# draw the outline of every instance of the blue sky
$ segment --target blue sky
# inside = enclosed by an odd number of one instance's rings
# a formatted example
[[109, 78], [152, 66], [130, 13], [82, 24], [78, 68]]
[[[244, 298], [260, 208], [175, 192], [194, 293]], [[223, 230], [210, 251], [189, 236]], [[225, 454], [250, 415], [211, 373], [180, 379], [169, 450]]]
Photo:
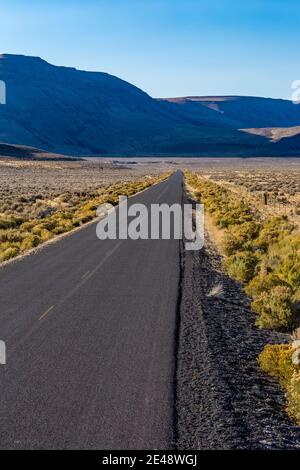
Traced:
[[0, 41], [2, 52], [40, 56], [53, 64], [74, 66], [82, 69], [104, 71], [118, 76], [136, 85], [154, 97], [165, 97], [191, 95], [232, 94], [290, 98], [292, 81], [300, 78], [300, 0], [253, 0], [249, 1], [215, 0], [55, 0], [48, 1], [28, 0], [2, 0], [0, 4]]

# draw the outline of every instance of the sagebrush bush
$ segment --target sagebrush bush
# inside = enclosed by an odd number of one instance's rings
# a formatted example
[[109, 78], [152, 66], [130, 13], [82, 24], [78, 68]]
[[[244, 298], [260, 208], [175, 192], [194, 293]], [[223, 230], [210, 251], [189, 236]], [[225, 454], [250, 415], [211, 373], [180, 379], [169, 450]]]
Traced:
[[229, 275], [235, 279], [240, 282], [246, 283], [250, 281], [254, 277], [258, 261], [258, 258], [254, 254], [249, 251], [245, 251], [243, 252], [238, 252], [235, 254], [230, 256], [225, 260], [224, 264], [227, 270]]
[[287, 284], [295, 291], [300, 287], [300, 236], [295, 234], [296, 235], [290, 235], [281, 240], [279, 243], [270, 247], [268, 255], [270, 259], [273, 255], [273, 270], [275, 274], [281, 281]]
[[227, 231], [224, 237], [223, 242], [223, 246], [225, 254], [229, 256], [232, 255], [238, 251], [252, 250], [252, 245], [253, 239], [257, 236], [259, 232], [260, 224], [254, 220], [250, 222], [245, 222], [241, 224], [231, 226]]
[[246, 285], [245, 285], [244, 289], [247, 295], [253, 298], [255, 298], [264, 292], [268, 292], [272, 288], [276, 286], [276, 285], [280, 285], [280, 280], [274, 274], [270, 273], [265, 273], [261, 271]]
[[20, 250], [16, 247], [11, 247], [4, 249], [0, 254], [0, 261], [6, 261], [18, 255], [19, 251]]
[[300, 426], [300, 366], [293, 364], [292, 357], [295, 350], [292, 344], [278, 344], [276, 345], [266, 345], [260, 354], [258, 360], [260, 366], [263, 371], [279, 381], [279, 382], [286, 392], [287, 408], [288, 413]]
[[8, 229], [17, 227], [23, 223], [24, 221], [24, 219], [22, 217], [10, 215], [0, 216], [0, 229]]
[[276, 243], [284, 238], [288, 235], [290, 235], [294, 228], [294, 225], [289, 222], [287, 216], [282, 216], [278, 217], [274, 217], [264, 222], [264, 223], [254, 244], [265, 251], [267, 251], [270, 245]]
[[259, 315], [255, 323], [261, 328], [278, 329], [284, 328], [288, 328], [292, 323], [293, 314], [291, 300], [291, 296], [292, 292], [290, 288], [286, 286], [279, 285], [270, 289], [270, 291], [264, 291], [254, 299], [251, 305], [252, 309]]
[[41, 239], [39, 236], [29, 233], [23, 240], [20, 246], [22, 252], [36, 247], [41, 243]]
[[290, 383], [287, 388], [287, 410], [289, 415], [295, 419], [298, 425], [300, 425], [300, 371], [295, 371], [294, 369], [293, 374]]
[[269, 344], [264, 347], [258, 358], [259, 365], [262, 370], [278, 380], [282, 386], [287, 387], [290, 383], [293, 374], [294, 368], [292, 361], [292, 357], [293, 349], [291, 344], [279, 344], [271, 345]]

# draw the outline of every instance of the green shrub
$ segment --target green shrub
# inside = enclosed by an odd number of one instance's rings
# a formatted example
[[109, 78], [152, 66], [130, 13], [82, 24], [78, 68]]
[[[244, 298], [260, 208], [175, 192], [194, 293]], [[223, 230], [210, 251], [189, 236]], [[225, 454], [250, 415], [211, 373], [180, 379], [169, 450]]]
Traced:
[[277, 344], [275, 345], [266, 345], [260, 354], [258, 360], [260, 366], [263, 371], [279, 381], [281, 385], [286, 391], [287, 409], [288, 414], [300, 425], [300, 366], [292, 363], [292, 355], [295, 350], [291, 344]]
[[290, 416], [295, 419], [298, 425], [300, 425], [300, 372], [294, 370], [293, 373], [290, 383], [287, 388], [287, 411]]
[[0, 261], [6, 261], [18, 255], [19, 251], [20, 250], [16, 247], [10, 247], [0, 253]]
[[30, 233], [24, 238], [21, 244], [21, 251], [25, 251], [36, 247], [41, 243], [41, 238], [38, 236]]
[[233, 255], [235, 252], [240, 251], [251, 250], [252, 248], [253, 239], [258, 235], [260, 225], [256, 222], [252, 221], [250, 222], [245, 222], [239, 225], [234, 225], [228, 229], [224, 237], [223, 241], [223, 245], [224, 251], [227, 256]]
[[260, 366], [262, 370], [278, 380], [282, 386], [287, 387], [290, 383], [294, 371], [294, 367], [292, 363], [292, 354], [293, 350], [291, 344], [276, 344], [274, 345], [266, 345], [263, 350], [258, 357], [258, 361]]
[[291, 298], [292, 292], [290, 288], [286, 286], [279, 285], [270, 289], [270, 291], [264, 291], [254, 299], [251, 305], [252, 308], [258, 315], [256, 323], [260, 328], [280, 329], [289, 327], [292, 322], [292, 314], [293, 316]]
[[269, 246], [276, 243], [291, 233], [294, 229], [294, 225], [289, 222], [287, 216], [282, 216], [278, 217], [273, 217], [265, 222], [260, 232], [258, 237], [255, 242], [256, 246], [266, 251], [268, 250]]
[[20, 230], [23, 231], [29, 231], [34, 227], [36, 223], [35, 220], [31, 220], [33, 221], [28, 221], [21, 224], [20, 226]]
[[226, 259], [224, 264], [227, 270], [229, 275], [235, 279], [240, 282], [248, 282], [254, 277], [256, 268], [258, 261], [257, 257], [252, 253], [248, 251], [240, 252], [230, 256]]
[[9, 229], [7, 230], [1, 230], [0, 233], [0, 242], [1, 244], [4, 242], [18, 242], [22, 241], [23, 237], [21, 232], [17, 229]]
[[289, 285], [293, 290], [297, 290], [300, 286], [300, 236], [297, 234], [293, 235], [290, 235], [284, 238], [277, 244], [270, 247], [267, 258], [268, 265], [282, 282]]
[[14, 228], [20, 226], [24, 221], [24, 219], [22, 217], [10, 215], [6, 215], [8, 216], [1, 216], [0, 219], [0, 229], [5, 229]]
[[269, 290], [277, 285], [280, 285], [280, 281], [277, 277], [277, 276], [272, 273], [265, 273], [261, 272], [256, 276], [246, 285], [244, 289], [247, 295], [254, 298], [258, 296], [264, 292]]
[[42, 242], [47, 241], [53, 238], [54, 236], [54, 234], [50, 231], [46, 229], [42, 228], [39, 235], [41, 239]]
[[72, 221], [67, 221], [63, 219], [62, 220], [58, 220], [58, 224], [57, 225], [53, 230], [53, 234], [55, 234], [56, 235], [65, 233], [73, 229], [74, 227]]

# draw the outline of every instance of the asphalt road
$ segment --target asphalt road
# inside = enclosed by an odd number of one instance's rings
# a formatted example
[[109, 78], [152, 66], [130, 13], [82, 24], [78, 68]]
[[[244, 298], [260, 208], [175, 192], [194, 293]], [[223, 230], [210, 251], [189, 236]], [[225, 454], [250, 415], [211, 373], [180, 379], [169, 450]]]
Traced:
[[[178, 298], [180, 245], [179, 240], [111, 240], [101, 241], [96, 238], [95, 223], [48, 246], [34, 255], [0, 269], [0, 339], [7, 343], [7, 365], [0, 365], [0, 447], [8, 449], [156, 449], [172, 448], [174, 436], [174, 418], [173, 414], [175, 353], [176, 311]], [[131, 202], [152, 203], [180, 203], [182, 195], [182, 176], [178, 171], [169, 179], [132, 198]]]

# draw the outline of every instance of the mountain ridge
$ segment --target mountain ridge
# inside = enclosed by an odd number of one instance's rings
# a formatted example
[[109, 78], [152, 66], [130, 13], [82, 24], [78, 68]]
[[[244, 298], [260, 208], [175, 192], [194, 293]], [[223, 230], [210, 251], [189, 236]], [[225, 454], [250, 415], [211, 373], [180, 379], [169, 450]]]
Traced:
[[[52, 65], [41, 58], [22, 55], [0, 54], [0, 80], [5, 80], [7, 92], [7, 105], [0, 105], [0, 142], [42, 148], [48, 152], [71, 155], [114, 155], [135, 156], [152, 155], [233, 155], [242, 156], [269, 155], [277, 152], [277, 143], [272, 142], [262, 133], [247, 133], [245, 129], [280, 127], [300, 125], [300, 109], [286, 100], [271, 99], [267, 98], [224, 96], [163, 98], [155, 99], [142, 90], [126, 81], [104, 72], [91, 72], [69, 67]], [[297, 138], [290, 149], [288, 143], [282, 143], [278, 149], [278, 155], [286, 150], [300, 155]]]

